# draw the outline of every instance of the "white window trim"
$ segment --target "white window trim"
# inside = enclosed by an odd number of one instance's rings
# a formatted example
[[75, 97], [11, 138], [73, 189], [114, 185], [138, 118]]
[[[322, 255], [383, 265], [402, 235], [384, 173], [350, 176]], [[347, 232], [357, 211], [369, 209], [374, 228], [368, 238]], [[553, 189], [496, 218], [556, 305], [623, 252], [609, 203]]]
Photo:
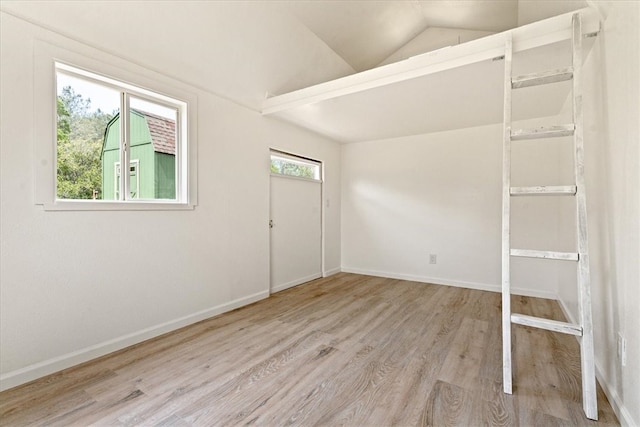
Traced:
[[[123, 59], [78, 43], [76, 53], [37, 39], [34, 46], [34, 103], [35, 107], [34, 140], [35, 204], [41, 205], [46, 210], [191, 210], [197, 205], [197, 97], [194, 88], [164, 75], [144, 68]], [[79, 70], [92, 70], [87, 72], [91, 74], [98, 74], [116, 82], [136, 88], [135, 95], [144, 97], [145, 91], [154, 94], [153, 99], [158, 100], [156, 94], [185, 102], [188, 113], [180, 116], [185, 143], [182, 155], [178, 157], [177, 172], [188, 171], [176, 187], [177, 201], [134, 199], [120, 201], [102, 200], [69, 200], [57, 199], [56, 194], [57, 175], [56, 166], [56, 124], [57, 120], [56, 95], [56, 62], [65, 64]]]

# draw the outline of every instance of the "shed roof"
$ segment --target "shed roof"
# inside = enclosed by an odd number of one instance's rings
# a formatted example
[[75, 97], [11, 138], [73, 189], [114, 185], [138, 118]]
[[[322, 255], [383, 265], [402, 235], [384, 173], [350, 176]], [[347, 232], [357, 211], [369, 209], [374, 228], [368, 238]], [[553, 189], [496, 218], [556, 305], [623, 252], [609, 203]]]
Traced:
[[143, 111], [131, 109], [134, 111], [144, 116], [146, 119], [154, 148], [154, 151], [167, 154], [175, 155], [176, 149], [176, 124], [174, 120]]

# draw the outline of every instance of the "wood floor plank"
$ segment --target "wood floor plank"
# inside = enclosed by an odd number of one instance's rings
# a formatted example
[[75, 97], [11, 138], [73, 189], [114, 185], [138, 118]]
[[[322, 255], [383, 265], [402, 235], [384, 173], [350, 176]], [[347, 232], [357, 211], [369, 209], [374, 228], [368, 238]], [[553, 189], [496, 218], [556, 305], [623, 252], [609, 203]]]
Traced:
[[93, 405], [96, 402], [82, 390], [75, 390], [62, 394], [51, 395], [45, 400], [38, 400], [38, 404], [29, 407], [33, 409], [28, 411], [23, 411], [19, 409], [15, 411], [8, 411], [2, 414], [1, 421], [2, 425], [16, 425], [47, 424], [50, 422], [55, 422], [60, 418], [64, 417], [68, 414], [72, 414], [82, 408]]
[[[162, 399], [149, 402], [149, 404], [134, 409], [129, 415], [130, 419], [141, 420], [148, 419], [155, 420], [159, 417], [176, 413], [183, 418], [188, 411], [197, 411], [200, 407], [209, 408], [213, 405], [209, 404], [224, 401], [219, 395], [227, 396], [220, 389], [231, 384], [243, 385], [241, 377], [250, 382], [257, 382], [260, 375], [268, 375], [270, 370], [276, 370], [279, 365], [291, 359], [292, 349], [299, 347], [301, 339], [310, 338], [316, 338], [323, 335], [319, 332], [309, 333], [302, 338], [289, 329], [290, 335], [283, 339], [269, 341], [278, 344], [272, 348], [266, 348], [246, 359], [244, 359], [236, 352], [238, 363], [234, 365], [231, 359], [224, 360], [224, 364], [216, 367], [206, 374], [187, 382], [188, 386], [179, 387], [179, 384], [174, 384], [172, 393], [163, 395]], [[247, 380], [247, 372], [254, 374]]]
[[452, 342], [444, 364], [437, 377], [443, 382], [469, 389], [476, 387], [484, 351], [488, 337], [487, 322], [468, 318], [464, 318], [456, 335]]
[[318, 424], [349, 424], [362, 425], [371, 423], [370, 417], [377, 412], [384, 412], [390, 408], [396, 395], [394, 388], [395, 380], [402, 369], [410, 360], [407, 356], [412, 353], [412, 348], [415, 342], [421, 338], [421, 328], [413, 327], [413, 321], [417, 325], [428, 325], [431, 317], [431, 313], [421, 310], [411, 310], [409, 315], [405, 315], [403, 320], [399, 321], [395, 330], [390, 325], [391, 334], [387, 334], [394, 339], [382, 342], [370, 343], [376, 350], [365, 367], [352, 383], [351, 388], [345, 387], [342, 394], [338, 397], [343, 403], [331, 412], [323, 414], [323, 417], [318, 420]]
[[479, 379], [480, 386], [477, 392], [480, 397], [480, 401], [472, 419], [472, 424], [496, 426], [509, 426], [518, 425], [518, 421], [519, 417], [518, 412], [517, 399], [512, 395], [507, 394], [503, 392], [502, 382], [484, 378]]
[[408, 368], [402, 376], [404, 385], [402, 398], [400, 404], [393, 413], [391, 425], [415, 425], [421, 422], [423, 415], [423, 411], [426, 400], [437, 380], [437, 376], [446, 359], [450, 343], [457, 332], [462, 320], [458, 314], [450, 308], [456, 304], [457, 293], [441, 287], [434, 296], [434, 305], [429, 307], [434, 310], [434, 315], [427, 328], [415, 344], [416, 349], [412, 355]]
[[273, 406], [272, 410], [265, 408], [255, 424], [264, 425], [312, 425], [316, 423], [311, 420], [316, 420], [324, 414], [327, 409], [328, 402], [337, 401], [336, 397], [343, 389], [345, 383], [339, 379], [360, 371], [369, 359], [370, 355], [374, 351], [373, 347], [354, 343], [353, 347], [343, 350], [338, 350], [339, 361], [318, 367], [315, 372], [309, 374], [309, 378], [304, 381], [296, 382], [290, 393], [290, 398], [283, 400], [278, 400]]
[[[188, 422], [197, 423], [201, 425], [226, 424], [235, 424], [241, 421], [249, 415], [258, 407], [265, 404], [278, 389], [280, 379], [285, 379], [295, 374], [297, 370], [302, 368], [314, 355], [310, 354], [312, 347], [315, 351], [318, 345], [322, 344], [324, 334], [316, 332], [310, 332], [276, 354], [262, 361], [250, 369], [231, 379], [204, 396], [178, 411], [179, 415]], [[318, 353], [323, 351], [326, 345], [319, 349]]]
[[[547, 414], [563, 418], [568, 416], [564, 403], [558, 399], [553, 369], [544, 358], [540, 349], [549, 344], [541, 330], [526, 328], [517, 328], [514, 332], [514, 336], [518, 336], [514, 358], [519, 360], [513, 376], [519, 380], [514, 385], [520, 403], [533, 411], [521, 413], [525, 415], [535, 413]], [[523, 418], [522, 422], [526, 424], [532, 421]], [[525, 359], [524, 354], [530, 355]]]
[[439, 380], [435, 384], [427, 400], [419, 425], [424, 426], [460, 426], [471, 425], [472, 414], [473, 398], [466, 389]]
[[[579, 349], [575, 337], [514, 325], [514, 395], [502, 394], [500, 294], [474, 290], [342, 273], [286, 290], [258, 303], [206, 320], [25, 385], [0, 393], [0, 426], [46, 425], [51, 426], [116, 425], [120, 426], [301, 425], [403, 425], [491, 425], [502, 426], [555, 425], [619, 425], [611, 407], [598, 387], [599, 423], [588, 420], [582, 412]], [[514, 296], [512, 302], [515, 312], [565, 321], [557, 301]]]

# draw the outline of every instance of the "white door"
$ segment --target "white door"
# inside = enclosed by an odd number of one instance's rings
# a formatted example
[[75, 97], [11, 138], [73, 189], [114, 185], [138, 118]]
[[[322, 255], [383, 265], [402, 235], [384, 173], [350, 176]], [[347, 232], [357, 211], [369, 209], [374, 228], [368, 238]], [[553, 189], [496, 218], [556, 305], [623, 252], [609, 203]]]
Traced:
[[302, 283], [321, 277], [321, 183], [316, 181], [271, 175], [270, 206], [270, 232], [271, 294]]

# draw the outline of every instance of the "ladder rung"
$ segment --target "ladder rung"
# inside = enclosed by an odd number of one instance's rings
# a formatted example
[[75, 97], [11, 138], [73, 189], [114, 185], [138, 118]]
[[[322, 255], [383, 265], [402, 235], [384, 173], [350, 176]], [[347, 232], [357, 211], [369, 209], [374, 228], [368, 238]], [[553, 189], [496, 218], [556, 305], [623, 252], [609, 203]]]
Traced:
[[579, 257], [578, 253], [572, 252], [565, 252], [543, 251], [537, 250], [515, 249], [510, 249], [510, 256], [523, 257], [536, 258], [549, 259], [571, 261], [578, 261]]
[[573, 75], [573, 68], [570, 67], [565, 68], [530, 74], [517, 76], [512, 78], [512, 88], [516, 89], [521, 88], [539, 85], [549, 84], [572, 79]]
[[511, 140], [522, 140], [542, 138], [548, 138], [568, 136], [573, 135], [575, 128], [574, 124], [570, 124], [566, 125], [554, 126], [514, 130], [511, 133]]
[[575, 195], [577, 190], [577, 186], [534, 186], [530, 187], [510, 187], [510, 194], [513, 196], [520, 196], [553, 195]]
[[579, 336], [583, 336], [583, 330], [581, 326], [569, 323], [520, 314], [511, 314], [511, 322], [517, 324], [534, 327], [551, 331]]

